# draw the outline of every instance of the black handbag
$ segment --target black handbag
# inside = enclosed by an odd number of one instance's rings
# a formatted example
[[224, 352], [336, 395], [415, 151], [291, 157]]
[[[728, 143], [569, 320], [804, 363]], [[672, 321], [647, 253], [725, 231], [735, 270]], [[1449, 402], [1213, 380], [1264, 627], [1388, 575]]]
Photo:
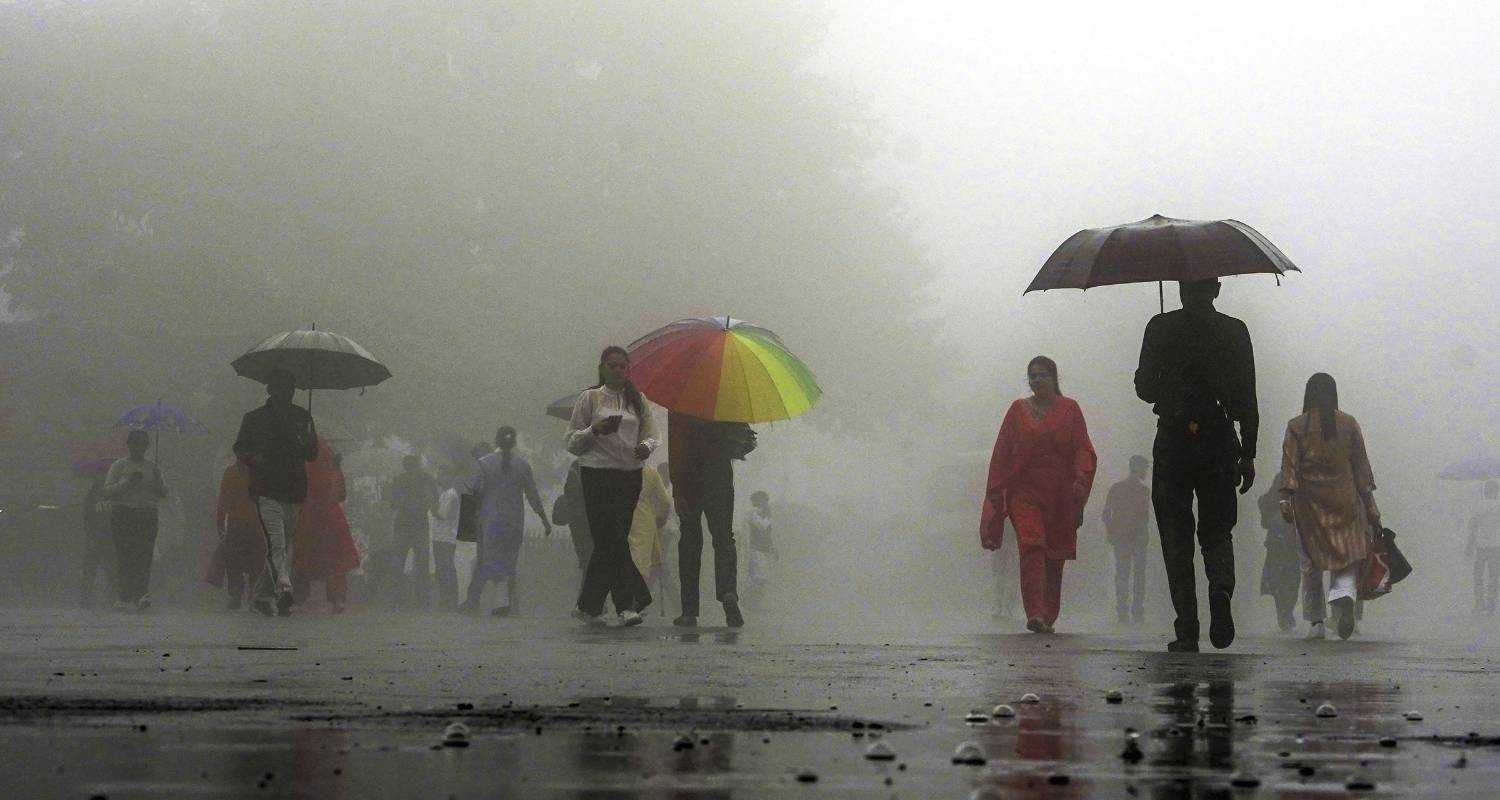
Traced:
[[1383, 528], [1378, 535], [1378, 540], [1381, 544], [1387, 558], [1390, 572], [1389, 583], [1394, 584], [1400, 582], [1410, 575], [1413, 569], [1412, 565], [1396, 545], [1395, 540], [1396, 533], [1388, 528]]
[[459, 514], [456, 535], [457, 541], [474, 543], [478, 541], [478, 519], [482, 496], [471, 493], [464, 493], [459, 496]]

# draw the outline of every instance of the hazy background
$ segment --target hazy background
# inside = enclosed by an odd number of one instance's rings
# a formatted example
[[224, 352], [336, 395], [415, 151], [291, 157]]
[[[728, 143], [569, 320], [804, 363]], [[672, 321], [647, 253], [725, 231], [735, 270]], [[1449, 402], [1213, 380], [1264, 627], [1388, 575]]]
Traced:
[[[190, 407], [213, 433], [172, 443], [185, 507], [212, 488], [212, 466], [261, 388], [232, 374], [227, 362], [272, 332], [312, 324], [355, 337], [397, 375], [367, 393], [319, 393], [319, 422], [353, 440], [395, 435], [418, 444], [486, 437], [502, 421], [519, 425], [526, 447], [545, 458], [562, 427], [538, 414], [545, 403], [590, 381], [597, 352], [683, 315], [731, 313], [774, 329], [815, 369], [827, 396], [807, 418], [762, 429], [762, 447], [740, 471], [742, 493], [766, 487], [788, 508], [781, 528], [788, 607], [949, 618], [987, 614], [989, 559], [977, 548], [977, 488], [1001, 412], [1024, 388], [1025, 361], [1040, 352], [1059, 361], [1064, 391], [1081, 402], [1102, 460], [1091, 516], [1130, 453], [1148, 452], [1155, 419], [1130, 388], [1140, 333], [1157, 304], [1155, 286], [1019, 295], [1051, 250], [1075, 230], [1163, 215], [1247, 221], [1278, 244], [1306, 273], [1228, 279], [1220, 308], [1247, 321], [1256, 344], [1261, 395], [1260, 493], [1274, 475], [1282, 432], [1314, 370], [1339, 378], [1343, 407], [1363, 422], [1386, 516], [1418, 565], [1413, 582], [1378, 607], [1385, 619], [1458, 618], [1470, 604], [1458, 524], [1476, 489], [1434, 479], [1447, 462], [1500, 449], [1496, 385], [1497, 113], [1499, 13], [1476, 2], [1340, 14], [1304, 4], [1218, 10], [1203, 6], [912, 4], [845, 1], [825, 3], [447, 3], [438, 10], [365, 2], [302, 4], [27, 3], [0, 8], [0, 284], [10, 300], [0, 338], [0, 431], [8, 465], [59, 461], [64, 442], [101, 436], [124, 407], [160, 397]], [[1070, 568], [1064, 615], [1110, 597], [1110, 550], [1086, 531], [1079, 562]], [[1247, 502], [1237, 534], [1241, 605], [1270, 620], [1269, 599], [1256, 597], [1262, 534]]]

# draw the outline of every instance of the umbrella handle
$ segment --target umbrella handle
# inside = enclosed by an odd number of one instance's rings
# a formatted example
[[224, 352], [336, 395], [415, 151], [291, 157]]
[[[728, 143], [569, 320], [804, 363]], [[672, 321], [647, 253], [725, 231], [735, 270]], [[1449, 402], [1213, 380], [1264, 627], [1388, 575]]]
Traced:
[[1164, 287], [1162, 281], [1158, 281], [1159, 299], [1159, 309], [1160, 313], [1164, 313]]

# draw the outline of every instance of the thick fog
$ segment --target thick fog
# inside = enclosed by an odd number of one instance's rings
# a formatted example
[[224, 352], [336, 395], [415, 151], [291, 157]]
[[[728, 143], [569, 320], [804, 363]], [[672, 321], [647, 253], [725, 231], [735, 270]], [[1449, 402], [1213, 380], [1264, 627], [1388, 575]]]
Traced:
[[[394, 451], [416, 448], [443, 470], [451, 453], [512, 423], [539, 465], [547, 504], [558, 489], [563, 423], [541, 415], [546, 403], [592, 382], [598, 353], [682, 316], [729, 314], [774, 329], [816, 373], [826, 395], [805, 418], [760, 427], [761, 446], [739, 469], [738, 492], [770, 491], [783, 555], [770, 620], [881, 612], [885, 621], [988, 620], [997, 586], [977, 533], [982, 476], [1003, 410], [1023, 393], [1026, 360], [1040, 353], [1058, 360], [1062, 390], [1082, 404], [1101, 462], [1077, 561], [1069, 567], [1063, 614], [1080, 628], [1107, 622], [1113, 567], [1096, 518], [1105, 492], [1133, 453], [1149, 454], [1155, 419], [1131, 385], [1142, 330], [1159, 304], [1156, 285], [1020, 294], [1047, 256], [1072, 232], [1151, 216], [1241, 219], [1274, 241], [1304, 272], [1226, 278], [1219, 308], [1249, 324], [1257, 354], [1261, 423], [1257, 485], [1241, 504], [1238, 606], [1252, 628], [1272, 624], [1270, 600], [1257, 594], [1263, 536], [1253, 502], [1276, 474], [1282, 435], [1311, 372], [1328, 371], [1367, 436], [1384, 514], [1418, 569], [1411, 581], [1368, 613], [1386, 620], [1458, 622], [1470, 604], [1462, 528], [1478, 486], [1436, 479], [1448, 463], [1500, 451], [1495, 253], [1500, 251], [1500, 169], [1494, 157], [1500, 13], [1478, 2], [1339, 13], [1301, 4], [1233, 8], [1062, 4], [1016, 12], [1003, 5], [840, 2], [829, 3], [456, 3], [430, 8], [359, 1], [292, 5], [14, 4], [0, 11], [0, 372], [0, 461], [13, 495], [79, 485], [67, 472], [69, 447], [106, 437], [124, 407], [161, 398], [187, 407], [209, 432], [164, 439], [185, 548], [207, 528], [216, 478], [240, 415], [264, 396], [227, 364], [270, 333], [314, 324], [355, 338], [396, 376], [365, 392], [318, 392], [313, 413], [370, 478], [394, 471]], [[1166, 593], [1153, 538], [1151, 588], [1164, 631]]]

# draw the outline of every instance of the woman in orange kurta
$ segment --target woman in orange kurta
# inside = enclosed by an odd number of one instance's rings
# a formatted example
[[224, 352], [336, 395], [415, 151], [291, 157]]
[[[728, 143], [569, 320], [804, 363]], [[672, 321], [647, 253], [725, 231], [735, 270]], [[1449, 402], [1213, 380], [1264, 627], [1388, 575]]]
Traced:
[[1295, 526], [1309, 563], [1304, 570], [1304, 611], [1320, 637], [1322, 621], [1322, 571], [1331, 572], [1327, 603], [1335, 610], [1338, 635], [1346, 640], [1353, 632], [1356, 579], [1370, 551], [1373, 530], [1379, 530], [1381, 516], [1373, 495], [1375, 484], [1360, 426], [1353, 417], [1338, 410], [1337, 386], [1332, 376], [1318, 372], [1306, 382], [1303, 413], [1288, 423], [1283, 445], [1282, 515]]
[[227, 588], [230, 609], [241, 608], [245, 588], [255, 584], [265, 561], [266, 542], [259, 525], [257, 513], [251, 497], [249, 485], [250, 475], [248, 467], [235, 460], [226, 467], [222, 474], [214, 516], [214, 522], [217, 540], [215, 549], [207, 567], [204, 579], [206, 583]]
[[1004, 520], [1009, 518], [1015, 528], [1019, 554], [1022, 597], [1028, 619], [1027, 628], [1036, 633], [1051, 633], [1059, 612], [1063, 562], [1076, 558], [1076, 538], [1096, 470], [1096, 457], [1081, 410], [1075, 401], [1059, 394], [1056, 363], [1041, 355], [1030, 362], [1026, 373], [1033, 395], [1014, 401], [1005, 416], [992, 453], [981, 533], [982, 546], [993, 551], [1001, 546]]
[[309, 597], [311, 581], [324, 580], [326, 595], [334, 613], [342, 613], [347, 602], [347, 585], [346, 574], [359, 566], [360, 560], [342, 504], [346, 498], [346, 486], [339, 459], [324, 441], [320, 440], [318, 458], [307, 465], [308, 485], [307, 498], [298, 515], [292, 545], [291, 572], [294, 595], [300, 604]]

